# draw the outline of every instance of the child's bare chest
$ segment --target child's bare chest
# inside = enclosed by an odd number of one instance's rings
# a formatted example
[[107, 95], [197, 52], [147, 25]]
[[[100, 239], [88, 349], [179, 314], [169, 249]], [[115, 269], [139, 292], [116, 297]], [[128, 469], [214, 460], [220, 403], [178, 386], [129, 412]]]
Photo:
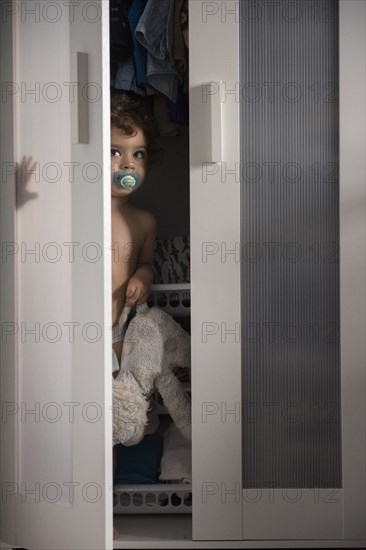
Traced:
[[131, 214], [123, 216], [112, 215], [112, 298], [114, 314], [113, 318], [119, 314], [125, 300], [125, 294], [128, 280], [136, 270], [139, 255], [145, 236], [142, 228], [137, 216]]
[[135, 266], [144, 240], [144, 235], [142, 229], [137, 222], [129, 217], [125, 219], [112, 219], [112, 259], [114, 264], [131, 264]]

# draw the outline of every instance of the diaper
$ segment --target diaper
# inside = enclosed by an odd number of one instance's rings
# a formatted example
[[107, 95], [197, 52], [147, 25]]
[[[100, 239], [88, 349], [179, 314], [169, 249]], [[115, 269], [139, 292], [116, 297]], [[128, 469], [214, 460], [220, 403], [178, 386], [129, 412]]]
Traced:
[[112, 373], [117, 372], [120, 370], [120, 367], [117, 356], [113, 348], [112, 349]]
[[[127, 317], [126, 322], [123, 324], [120, 323], [112, 328], [112, 344], [119, 342], [123, 342], [125, 333], [128, 325], [131, 319], [135, 316], [136, 312], [136, 307], [132, 306], [129, 311]], [[116, 372], [120, 370], [120, 365], [117, 356], [112, 346], [112, 373]]]
[[[119, 325], [115, 325], [117, 326], [112, 327], [112, 344], [116, 342], [123, 341], [123, 337], [121, 336], [120, 329]], [[112, 346], [112, 373], [120, 371], [120, 367], [117, 356]]]

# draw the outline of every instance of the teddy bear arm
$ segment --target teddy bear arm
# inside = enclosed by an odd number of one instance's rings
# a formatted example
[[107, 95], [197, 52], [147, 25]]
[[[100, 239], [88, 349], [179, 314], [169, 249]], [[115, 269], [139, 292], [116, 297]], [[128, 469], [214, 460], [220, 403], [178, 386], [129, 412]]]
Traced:
[[133, 376], [129, 374], [125, 374], [112, 380], [113, 398], [113, 444], [121, 443], [127, 446], [135, 445], [141, 441], [144, 436], [145, 427], [148, 423], [147, 412], [149, 404], [142, 394], [139, 386]]
[[184, 437], [190, 439], [191, 415], [191, 406], [188, 398], [181, 383], [174, 375], [171, 371], [170, 371], [157, 378], [155, 384], [164, 402], [164, 404], [176, 425]]

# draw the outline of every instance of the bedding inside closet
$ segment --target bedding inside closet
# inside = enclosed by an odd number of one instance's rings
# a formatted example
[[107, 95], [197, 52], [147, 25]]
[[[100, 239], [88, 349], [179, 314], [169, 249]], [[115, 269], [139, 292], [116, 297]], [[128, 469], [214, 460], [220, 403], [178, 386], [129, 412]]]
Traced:
[[[157, 233], [153, 271], [153, 285], [147, 302], [149, 306], [156, 306], [169, 313], [190, 335], [189, 158], [188, 78], [188, 0], [171, 0], [168, 10], [162, 9], [162, 3], [155, 0], [110, 0], [110, 59], [112, 91], [124, 90], [147, 96], [152, 105], [159, 132], [158, 145], [162, 152], [160, 161], [151, 167], [141, 188], [131, 196], [130, 202], [152, 213], [157, 220]], [[119, 542], [164, 538], [168, 540], [191, 539], [192, 494], [191, 489], [191, 442], [183, 437], [174, 424], [159, 393], [155, 391], [150, 400], [151, 405], [159, 415], [159, 427], [135, 446], [117, 445], [117, 463], [113, 494], [114, 524], [119, 533], [119, 539], [113, 542], [116, 549]], [[155, 37], [163, 51], [165, 47], [174, 59], [157, 61], [161, 71], [157, 76], [155, 61], [149, 50], [140, 44], [150, 27], [149, 13], [155, 13], [159, 7], [160, 36]], [[176, 373], [186, 392], [190, 396], [190, 369], [179, 369]], [[142, 40], [135, 40], [139, 32]]]

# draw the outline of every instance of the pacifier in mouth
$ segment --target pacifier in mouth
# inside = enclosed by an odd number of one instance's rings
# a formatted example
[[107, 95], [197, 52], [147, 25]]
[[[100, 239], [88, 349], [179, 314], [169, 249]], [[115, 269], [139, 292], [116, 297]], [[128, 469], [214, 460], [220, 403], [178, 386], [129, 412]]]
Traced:
[[113, 174], [113, 182], [117, 187], [121, 189], [125, 189], [129, 190], [134, 189], [138, 186], [141, 181], [141, 177], [139, 173], [135, 172], [130, 172], [123, 170], [119, 170]]

